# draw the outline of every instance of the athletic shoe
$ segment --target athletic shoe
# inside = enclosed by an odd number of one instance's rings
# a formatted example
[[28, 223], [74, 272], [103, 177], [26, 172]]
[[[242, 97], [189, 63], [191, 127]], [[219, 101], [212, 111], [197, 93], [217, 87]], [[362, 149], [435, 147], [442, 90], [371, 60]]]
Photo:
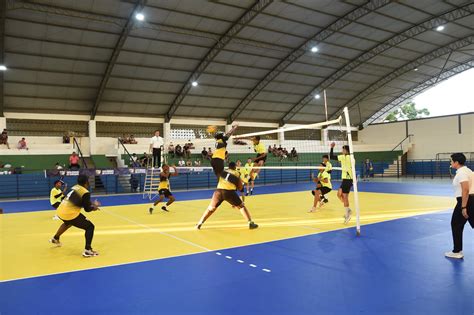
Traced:
[[248, 190], [245, 194], [245, 196], [248, 196], [249, 194]]
[[250, 195], [253, 195], [253, 190], [251, 190], [250, 193]]
[[57, 246], [57, 247], [61, 247], [62, 245], [62, 243], [58, 240], [54, 239], [56, 238], [52, 238], [48, 241], [51, 243]]
[[256, 224], [252, 221], [250, 221], [249, 224], [249, 229], [254, 229], [258, 228], [258, 225]]
[[91, 249], [89, 250], [84, 250], [84, 253], [83, 251], [82, 256], [87, 258], [90, 257], [94, 257], [99, 255], [99, 253], [98, 252]]
[[202, 225], [203, 224], [199, 224], [199, 222], [196, 226], [196, 229], [200, 230]]
[[325, 203], [328, 203], [330, 201], [328, 199], [324, 197], [322, 201]]
[[455, 253], [451, 251], [452, 252], [447, 252], [445, 253], [445, 257], [449, 258], [458, 259], [462, 259], [464, 256], [462, 252], [463, 251], [461, 251], [457, 253]]
[[308, 209], [308, 213], [311, 213], [316, 211], [318, 210], [314, 207], [312, 207], [309, 211]]
[[351, 215], [352, 211], [353, 210], [350, 209], [346, 210], [346, 212], [344, 216], [344, 224], [348, 224], [351, 218]]
[[151, 207], [149, 209], [149, 213], [152, 214], [154, 209]]
[[165, 207], [167, 206], [163, 206], [162, 205], [161, 210], [168, 212], [170, 211]]

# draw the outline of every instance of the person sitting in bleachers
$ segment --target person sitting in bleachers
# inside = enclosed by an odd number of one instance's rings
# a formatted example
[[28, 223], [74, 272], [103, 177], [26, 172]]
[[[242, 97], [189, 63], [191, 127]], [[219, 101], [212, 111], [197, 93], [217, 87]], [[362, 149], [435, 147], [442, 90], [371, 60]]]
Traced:
[[63, 136], [63, 143], [65, 144], [69, 144], [70, 142], [70, 137], [68, 133], [65, 133]]
[[171, 158], [174, 158], [175, 156], [175, 150], [174, 146], [172, 142], [171, 141], [168, 147], [168, 153]]
[[145, 151], [142, 156], [139, 159], [140, 164], [142, 167], [146, 167], [148, 162], [148, 160], [149, 158], [147, 153]]
[[190, 148], [188, 143], [186, 143], [183, 147], [183, 154], [186, 159], [189, 159], [191, 154]]
[[210, 147], [208, 149], [208, 158], [211, 159], [213, 154], [213, 153]]
[[20, 150], [28, 150], [28, 148], [27, 143], [25, 138], [24, 137], [18, 142], [17, 147]]
[[138, 143], [134, 137], [134, 135], [130, 135], [130, 137], [128, 139], [128, 143], [131, 144], [136, 144]]
[[8, 141], [8, 136], [7, 129], [3, 129], [2, 133], [0, 135], [0, 145], [2, 144], [6, 145], [8, 149], [10, 149]]
[[176, 144], [175, 153], [177, 157], [181, 157], [183, 156], [183, 152], [182, 147], [178, 144], [177, 146]]
[[297, 152], [294, 146], [290, 153], [290, 158], [291, 160], [295, 160], [295, 158], [297, 162], [299, 159], [298, 153]]
[[205, 159], [209, 159], [208, 153], [205, 147], [204, 147], [202, 151], [201, 152], [202, 158]]

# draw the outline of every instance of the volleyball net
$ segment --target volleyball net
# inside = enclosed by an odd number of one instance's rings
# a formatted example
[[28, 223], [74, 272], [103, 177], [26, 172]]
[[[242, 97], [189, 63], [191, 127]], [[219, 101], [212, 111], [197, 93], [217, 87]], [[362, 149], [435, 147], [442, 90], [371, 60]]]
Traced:
[[[248, 162], [253, 165], [252, 169], [259, 170], [259, 176], [255, 181], [255, 186], [273, 184], [310, 182], [312, 177], [317, 176], [318, 170], [324, 168], [321, 164], [325, 158], [329, 155], [331, 143], [335, 142], [334, 155], [340, 155], [344, 144], [349, 146], [352, 172], [353, 188], [357, 226], [357, 233], [360, 234], [360, 213], [356, 171], [352, 138], [352, 130], [348, 110], [344, 109], [342, 115], [335, 119], [310, 124], [288, 125], [278, 128], [262, 130], [253, 126], [237, 126], [234, 132], [229, 136], [227, 143], [226, 166], [231, 162], [240, 162], [242, 167]], [[179, 173], [186, 174], [186, 183], [201, 181], [205, 183], [206, 177], [209, 188], [214, 188], [217, 181], [214, 177], [210, 163], [213, 154], [216, 149], [216, 133], [225, 133], [230, 131], [231, 126], [203, 126], [192, 130], [188, 128], [172, 130], [169, 140], [164, 144], [162, 161], [167, 164], [175, 166]], [[330, 161], [333, 165], [331, 175], [332, 180], [341, 180], [341, 167], [337, 161]], [[264, 165], [255, 163], [257, 145], [264, 148], [266, 156]], [[339, 187], [336, 182], [335, 188]]]

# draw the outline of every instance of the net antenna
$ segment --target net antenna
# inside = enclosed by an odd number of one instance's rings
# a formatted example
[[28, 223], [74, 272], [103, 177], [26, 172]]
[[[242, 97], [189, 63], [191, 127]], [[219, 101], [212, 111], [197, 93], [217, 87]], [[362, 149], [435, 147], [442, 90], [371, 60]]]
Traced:
[[324, 88], [323, 93], [324, 101], [325, 109], [326, 121], [328, 121], [328, 109], [327, 102], [326, 91]]

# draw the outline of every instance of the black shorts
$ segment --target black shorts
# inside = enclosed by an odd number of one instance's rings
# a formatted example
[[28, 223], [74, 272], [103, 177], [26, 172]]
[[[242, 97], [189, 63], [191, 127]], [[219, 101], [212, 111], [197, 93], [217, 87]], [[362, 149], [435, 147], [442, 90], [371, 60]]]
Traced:
[[[329, 191], [330, 193], [332, 189], [328, 187], [318, 187], [314, 190], [318, 190], [321, 191], [321, 194], [324, 195], [329, 193]], [[314, 195], [314, 191], [312, 191], [313, 196]]]
[[224, 160], [219, 158], [212, 158], [211, 161], [211, 165], [216, 176], [219, 178], [224, 170]]
[[238, 194], [236, 190], [231, 190], [217, 189], [216, 192], [218, 195], [218, 200], [216, 206], [216, 208], [220, 206], [224, 200], [225, 201], [226, 201], [233, 206], [241, 207], [242, 203], [243, 203]]
[[158, 192], [160, 196], [163, 195], [167, 198], [170, 198], [168, 197], [172, 196], [172, 194], [169, 189], [160, 189]]
[[62, 202], [57, 202], [51, 205], [54, 209], [57, 209], [61, 203]]
[[341, 184], [340, 186], [340, 190], [341, 188], [342, 192], [347, 194], [350, 193], [351, 187], [352, 189], [353, 181], [350, 179], [343, 179]]
[[267, 155], [262, 154], [258, 154], [254, 162], [257, 163], [260, 161], [263, 161], [265, 164], [267, 157]]
[[60, 219], [68, 226], [74, 226], [79, 228], [83, 228], [83, 227], [88, 225], [92, 223], [81, 213], [77, 216], [77, 217], [71, 220], [65, 220], [61, 218]]

